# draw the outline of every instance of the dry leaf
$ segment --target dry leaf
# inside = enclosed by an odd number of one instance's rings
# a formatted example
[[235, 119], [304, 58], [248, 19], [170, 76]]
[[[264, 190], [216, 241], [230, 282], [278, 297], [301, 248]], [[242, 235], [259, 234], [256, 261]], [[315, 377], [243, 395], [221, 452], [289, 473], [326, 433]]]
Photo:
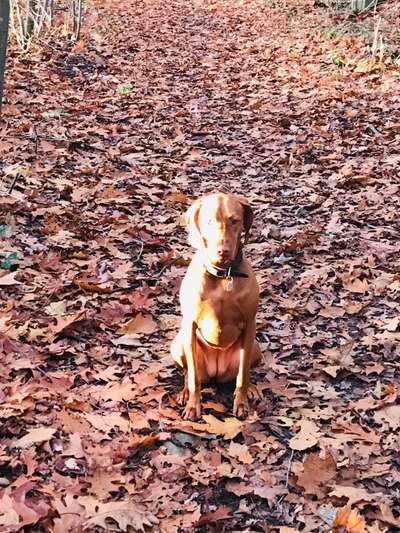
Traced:
[[320, 436], [320, 432], [318, 426], [311, 420], [304, 419], [299, 422], [300, 428], [298, 433], [290, 439], [289, 444], [290, 448], [294, 450], [299, 450], [301, 451], [309, 448], [317, 444], [319, 440]]
[[332, 533], [368, 533], [368, 530], [366, 528], [365, 520], [354, 510], [352, 510], [350, 506], [346, 506], [338, 511], [334, 520], [332, 527]]
[[134, 335], [142, 335], [144, 334], [149, 335], [153, 333], [157, 330], [157, 324], [153, 319], [151, 315], [145, 315], [138, 313], [135, 317], [131, 319], [122, 326], [117, 332], [121, 334]]
[[39, 427], [31, 430], [24, 436], [16, 441], [14, 444], [14, 447], [24, 448], [28, 448], [34, 444], [40, 444], [49, 440], [52, 438], [56, 431], [56, 429], [48, 427]]
[[145, 532], [146, 527], [150, 527], [158, 524], [158, 520], [155, 515], [143, 506], [133, 502], [110, 502], [100, 504], [98, 512], [93, 517], [86, 521], [84, 531], [87, 531], [89, 527], [98, 526], [103, 527], [107, 532], [109, 529], [109, 524], [108, 520], [111, 519], [117, 523], [120, 530], [127, 532], [131, 529], [134, 531]]
[[312, 494], [322, 498], [328, 490], [329, 483], [336, 475], [336, 462], [331, 454], [327, 453], [325, 457], [321, 457], [318, 453], [310, 453], [305, 459], [303, 465], [303, 472], [300, 473], [297, 478], [297, 485], [304, 488], [306, 494]]
[[250, 453], [248, 446], [237, 443], [231, 441], [228, 448], [228, 452], [230, 456], [235, 457], [241, 462], [245, 464], [250, 464], [254, 462], [254, 459]]
[[8, 286], [12, 285], [21, 284], [21, 282], [17, 281], [15, 278], [17, 272], [11, 272], [4, 275], [0, 275], [0, 286]]

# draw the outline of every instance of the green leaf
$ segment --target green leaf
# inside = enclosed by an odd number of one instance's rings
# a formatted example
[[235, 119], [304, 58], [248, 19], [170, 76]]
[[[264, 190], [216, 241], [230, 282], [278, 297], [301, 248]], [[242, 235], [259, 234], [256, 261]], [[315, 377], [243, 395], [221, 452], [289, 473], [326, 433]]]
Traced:
[[6, 256], [0, 263], [0, 268], [5, 270], [9, 270], [14, 263], [14, 262], [18, 260], [18, 256], [17, 252], [13, 252]]
[[118, 86], [117, 90], [117, 94], [124, 95], [126, 95], [130, 93], [133, 88], [133, 84], [130, 82], [126, 82]]

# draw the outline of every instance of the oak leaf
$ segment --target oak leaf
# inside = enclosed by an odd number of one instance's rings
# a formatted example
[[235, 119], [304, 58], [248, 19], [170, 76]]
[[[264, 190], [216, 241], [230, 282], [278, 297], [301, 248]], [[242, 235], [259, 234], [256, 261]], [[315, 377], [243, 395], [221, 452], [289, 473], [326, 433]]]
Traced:
[[100, 505], [99, 510], [93, 517], [86, 521], [84, 527], [84, 531], [91, 530], [92, 526], [99, 526], [108, 531], [110, 526], [110, 522], [116, 522], [118, 526], [124, 533], [130, 530], [144, 532], [146, 526], [150, 527], [158, 524], [158, 520], [156, 516], [143, 506], [132, 502], [109, 502]]

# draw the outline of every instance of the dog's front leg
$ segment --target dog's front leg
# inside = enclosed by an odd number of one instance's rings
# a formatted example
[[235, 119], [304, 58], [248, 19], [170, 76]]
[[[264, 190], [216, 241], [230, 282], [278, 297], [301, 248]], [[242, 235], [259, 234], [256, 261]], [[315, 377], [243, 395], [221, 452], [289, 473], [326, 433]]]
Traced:
[[248, 414], [249, 408], [248, 402], [249, 382], [250, 367], [251, 361], [251, 356], [255, 339], [256, 327], [254, 318], [247, 322], [245, 330], [242, 335], [241, 343], [239, 367], [236, 382], [236, 387], [234, 397], [233, 414], [240, 418], [244, 417]]
[[183, 346], [186, 358], [187, 366], [187, 375], [185, 378], [185, 385], [187, 388], [187, 400], [183, 415], [184, 419], [194, 420], [200, 417], [201, 413], [201, 385], [199, 373], [199, 366], [197, 350], [197, 343], [196, 334], [197, 326], [195, 322], [189, 321], [183, 325]]

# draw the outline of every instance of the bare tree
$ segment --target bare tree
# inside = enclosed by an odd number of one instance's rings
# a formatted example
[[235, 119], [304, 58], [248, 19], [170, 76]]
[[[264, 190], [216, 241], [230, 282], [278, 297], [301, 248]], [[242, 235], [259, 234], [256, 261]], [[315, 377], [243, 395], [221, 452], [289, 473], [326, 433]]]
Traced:
[[7, 43], [8, 34], [9, 18], [9, 10], [10, 12], [9, 0], [2, 0], [0, 3], [0, 113], [1, 113], [3, 94], [4, 82], [5, 66]]
[[52, 3], [42, 0], [10, 0], [11, 8], [10, 12], [11, 30], [21, 48], [27, 49], [34, 38], [38, 36], [46, 25], [50, 26], [52, 11]]
[[83, 4], [83, 0], [71, 0], [71, 7], [73, 26], [73, 38], [77, 41], [79, 40], [80, 36], [82, 18]]
[[[54, 14], [55, 10], [61, 12], [66, 11], [68, 19], [67, 24], [72, 26], [72, 38], [79, 41], [80, 35], [84, 0], [6, 0], [10, 1], [11, 9], [10, 8], [11, 32], [22, 49], [28, 49], [32, 41], [40, 36], [46, 28], [53, 28]], [[0, 0], [0, 3], [4, 1]]]

